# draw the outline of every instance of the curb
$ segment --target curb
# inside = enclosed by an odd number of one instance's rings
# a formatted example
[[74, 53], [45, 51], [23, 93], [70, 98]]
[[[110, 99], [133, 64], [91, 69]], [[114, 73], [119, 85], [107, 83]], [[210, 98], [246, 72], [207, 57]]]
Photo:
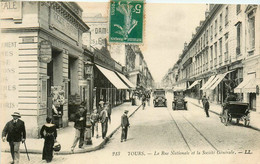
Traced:
[[[254, 129], [252, 130], [260, 131], [260, 128], [254, 127], [250, 125], [245, 128], [247, 128]], [[209, 110], [210, 112], [215, 114], [219, 116], [220, 116], [220, 114], [212, 110]], [[202, 107], [201, 106], [196, 104], [192, 102], [189, 102], [192, 104], [196, 106], [201, 108], [202, 109], [204, 108]]]
[[[120, 124], [119, 126], [115, 128], [116, 129], [112, 131], [101, 143], [96, 146], [87, 148], [81, 150], [77, 150], [73, 153], [70, 151], [66, 151], [54, 152], [54, 155], [67, 155], [76, 154], [85, 153], [98, 150], [102, 148], [109, 140], [113, 135], [121, 126]], [[42, 154], [42, 151], [40, 151], [37, 149], [27, 149], [28, 153], [33, 154]], [[140, 104], [129, 116], [129, 119], [141, 106]], [[26, 153], [26, 151], [24, 150], [20, 150], [20, 153]], [[4, 151], [0, 151], [3, 152], [10, 152], [10, 150], [2, 150]]]

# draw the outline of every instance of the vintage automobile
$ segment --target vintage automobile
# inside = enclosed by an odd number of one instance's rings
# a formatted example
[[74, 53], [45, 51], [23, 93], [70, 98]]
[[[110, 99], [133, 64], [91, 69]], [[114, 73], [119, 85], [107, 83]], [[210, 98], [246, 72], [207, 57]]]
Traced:
[[228, 102], [223, 104], [223, 110], [220, 114], [220, 119], [222, 123], [226, 126], [231, 122], [233, 118], [236, 119], [236, 123], [238, 124], [241, 119], [244, 123], [244, 126], [249, 126], [250, 121], [250, 117], [249, 104], [247, 103], [236, 101], [230, 101]]
[[163, 106], [167, 107], [167, 100], [165, 96], [165, 90], [163, 89], [157, 89], [155, 90], [154, 90], [153, 94], [154, 100], [153, 98], [153, 103], [154, 107]]
[[183, 110], [187, 110], [187, 101], [185, 101], [185, 97], [184, 90], [185, 90], [184, 88], [174, 87], [173, 90], [173, 94], [174, 98], [172, 104], [172, 109], [174, 110], [178, 110], [182, 109]]

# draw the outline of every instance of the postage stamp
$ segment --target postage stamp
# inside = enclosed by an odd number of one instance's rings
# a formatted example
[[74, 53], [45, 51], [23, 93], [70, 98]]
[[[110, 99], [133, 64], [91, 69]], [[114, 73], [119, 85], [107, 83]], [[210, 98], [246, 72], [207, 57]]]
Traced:
[[121, 43], [142, 43], [143, 41], [143, 13], [144, 1], [142, 0], [133, 0], [129, 1], [123, 0], [111, 0], [110, 5], [110, 27], [109, 40], [110, 42]]

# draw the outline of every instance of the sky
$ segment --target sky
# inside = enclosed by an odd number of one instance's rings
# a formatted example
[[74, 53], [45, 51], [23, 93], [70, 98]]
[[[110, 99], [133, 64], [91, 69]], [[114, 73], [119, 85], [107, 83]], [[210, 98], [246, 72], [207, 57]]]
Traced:
[[[206, 4], [191, 4], [169, 3], [146, 3], [144, 10], [145, 17], [144, 36], [144, 42], [140, 47], [144, 56], [144, 58], [153, 77], [156, 82], [160, 82], [169, 69], [175, 64], [184, 47], [184, 42], [188, 43], [191, 39], [192, 33], [195, 33], [195, 29], [199, 24], [200, 21], [205, 19]], [[84, 13], [100, 13], [104, 16], [108, 16], [109, 4], [108, 2], [77, 2], [83, 9]]]

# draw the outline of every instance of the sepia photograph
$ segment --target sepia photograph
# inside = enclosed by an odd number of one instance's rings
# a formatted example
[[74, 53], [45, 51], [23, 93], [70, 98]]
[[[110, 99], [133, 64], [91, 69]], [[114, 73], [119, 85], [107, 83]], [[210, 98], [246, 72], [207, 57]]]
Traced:
[[225, 164], [258, 164], [260, 160], [260, 97], [259, 93], [260, 79], [260, 3], [253, 0], [246, 2], [225, 2], [213, 0], [190, 1], [170, 0], [111, 0], [49, 1], [19, 0], [15, 1], [1, 0], [0, 19], [0, 115], [1, 148], [0, 157], [1, 164], [42, 164], [46, 163], [61, 164], [121, 164], [144, 163], [157, 164], [161, 163], [200, 164], [218, 163]]

